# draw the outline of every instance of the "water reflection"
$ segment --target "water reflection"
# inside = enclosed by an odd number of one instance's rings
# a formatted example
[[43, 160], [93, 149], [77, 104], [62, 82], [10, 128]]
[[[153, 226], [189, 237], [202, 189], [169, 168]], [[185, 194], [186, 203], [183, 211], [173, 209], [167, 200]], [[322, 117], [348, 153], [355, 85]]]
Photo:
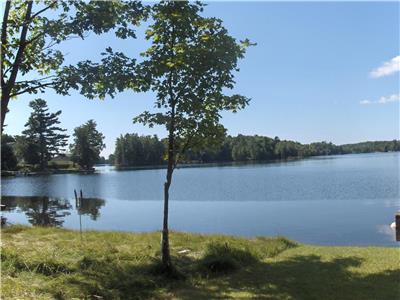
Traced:
[[[53, 226], [62, 227], [66, 217], [70, 215], [73, 207], [69, 200], [61, 198], [47, 197], [40, 197], [36, 196], [32, 197], [6, 196], [1, 197], [1, 203], [6, 206], [2, 210], [6, 212], [10, 212], [25, 213], [27, 219], [29, 223], [35, 226]], [[89, 215], [92, 220], [96, 220], [100, 215], [100, 208], [105, 205], [105, 201], [103, 199], [91, 198], [82, 198], [80, 207], [77, 210], [78, 214], [85, 215]]]
[[[394, 212], [399, 208], [395, 199], [378, 199], [374, 201], [369, 200], [359, 201], [355, 200], [349, 201], [338, 200], [334, 201], [240, 201], [170, 201], [170, 230], [208, 234], [222, 234], [251, 237], [256, 236], [272, 236], [281, 235], [300, 242], [310, 244], [346, 246], [370, 246], [374, 245], [385, 246], [398, 246], [394, 240], [394, 232], [389, 226], [394, 220]], [[46, 226], [58, 226], [78, 230], [108, 230], [142, 232], [161, 230], [162, 226], [163, 201], [126, 201], [107, 198], [107, 206], [104, 210], [105, 200], [93, 198], [83, 198], [81, 205], [77, 207], [73, 198], [29, 197], [17, 197], [3, 196], [2, 202], [6, 207], [2, 214], [11, 224], [28, 224]], [[384, 202], [392, 205], [383, 205]]]
[[77, 209], [79, 214], [84, 215], [89, 215], [91, 219], [95, 221], [99, 218], [100, 214], [100, 208], [105, 205], [105, 200], [97, 198], [82, 198], [80, 201], [80, 205]]

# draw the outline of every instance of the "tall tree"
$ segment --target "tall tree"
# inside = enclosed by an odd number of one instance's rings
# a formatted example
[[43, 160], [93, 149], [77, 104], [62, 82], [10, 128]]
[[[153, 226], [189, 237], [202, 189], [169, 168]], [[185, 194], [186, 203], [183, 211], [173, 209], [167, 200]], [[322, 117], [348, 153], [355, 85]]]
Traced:
[[105, 137], [102, 133], [97, 130], [97, 123], [93, 120], [89, 120], [84, 124], [76, 128], [75, 128], [73, 136], [74, 136], [74, 143], [70, 147], [72, 156], [72, 160], [77, 163], [83, 168], [87, 170], [92, 168], [95, 163], [99, 160], [100, 156], [100, 152], [104, 149], [105, 145], [103, 142]]
[[[111, 31], [115, 31], [116, 36], [120, 38], [135, 37], [134, 28], [145, 15], [147, 11], [139, 1], [116, 1], [46, 0], [40, 1], [12, 0], [5, 0], [1, 32], [1, 44], [0, 71], [2, 92], [1, 97], [1, 128], [2, 132], [10, 98], [26, 93], [35, 94], [42, 92], [47, 88], [55, 88], [59, 93], [67, 94], [70, 87], [76, 88], [79, 82], [84, 89], [88, 84], [75, 74], [70, 72], [70, 67], [62, 68], [64, 60], [64, 55], [59, 49], [59, 43], [77, 37], [84, 39], [90, 32], [99, 34]], [[89, 70], [78, 67], [77, 72], [81, 74], [90, 71], [90, 76], [96, 73], [96, 77], [105, 76], [98, 64], [96, 67]], [[107, 79], [102, 81], [108, 83]]]
[[181, 156], [189, 149], [208, 147], [219, 143], [224, 136], [226, 131], [220, 122], [220, 112], [226, 110], [235, 112], [248, 104], [249, 99], [243, 96], [235, 95], [228, 96], [223, 93], [228, 89], [232, 89], [235, 83], [233, 72], [238, 70], [238, 59], [242, 58], [250, 42], [246, 40], [238, 43], [234, 38], [229, 36], [220, 19], [201, 17], [203, 6], [200, 2], [192, 3], [185, 1], [164, 1], [153, 6], [152, 13], [153, 22], [146, 32], [146, 37], [151, 41], [151, 45], [143, 55], [145, 59], [137, 66], [138, 77], [143, 79], [144, 85], [156, 93], [155, 107], [159, 109], [157, 113], [147, 111], [134, 118], [134, 122], [142, 123], [151, 127], [155, 125], [164, 125], [168, 133], [167, 160], [167, 172], [164, 187], [164, 205], [162, 239], [162, 262], [166, 271], [172, 270], [169, 245], [168, 214], [169, 192], [172, 181], [173, 172], [178, 163]]
[[45, 100], [41, 99], [35, 99], [37, 100], [31, 101], [29, 105], [33, 110], [25, 126], [27, 129], [22, 132], [26, 138], [28, 143], [33, 149], [37, 149], [38, 153], [40, 166], [42, 169], [46, 168], [48, 162], [54, 155], [59, 153], [67, 144], [68, 135], [64, 134], [66, 130], [59, 127], [60, 122], [58, 119], [61, 113], [61, 110], [54, 113], [50, 113]]

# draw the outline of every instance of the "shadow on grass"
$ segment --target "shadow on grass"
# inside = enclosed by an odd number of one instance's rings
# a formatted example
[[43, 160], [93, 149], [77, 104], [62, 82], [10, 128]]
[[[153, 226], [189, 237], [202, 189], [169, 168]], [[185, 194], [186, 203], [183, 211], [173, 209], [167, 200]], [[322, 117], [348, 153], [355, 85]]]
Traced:
[[18, 277], [20, 273], [27, 272], [37, 276], [44, 284], [38, 289], [45, 294], [51, 293], [53, 299], [184, 299], [227, 299], [235, 297], [239, 299], [247, 298], [262, 299], [373, 299], [400, 299], [400, 270], [388, 271], [370, 274], [356, 273], [360, 270], [366, 272], [362, 258], [356, 257], [337, 258], [327, 261], [316, 255], [306, 255], [290, 256], [283, 260], [264, 260], [265, 257], [272, 257], [296, 245], [288, 243], [279, 243], [279, 247], [266, 247], [262, 250], [257, 247], [248, 247], [244, 244], [224, 243], [209, 243], [201, 259], [185, 255], [173, 256], [173, 263], [184, 276], [179, 279], [168, 278], [160, 272], [160, 262], [154, 258], [153, 254], [121, 253], [115, 249], [84, 253], [71, 263], [64, 261], [57, 261], [51, 257], [34, 256], [29, 261], [15, 249], [1, 249], [2, 271], [10, 277]]
[[[175, 280], [156, 274], [157, 262], [140, 266], [126, 265], [120, 266], [110, 261], [92, 261], [90, 266], [83, 266], [80, 275], [69, 279], [67, 284], [75, 286], [83, 295], [91, 295], [89, 299], [186, 299], [225, 299], [237, 297], [242, 298], [269, 299], [393, 299], [399, 299], [400, 293], [398, 281], [400, 277], [400, 271], [390, 271], [363, 276], [349, 271], [349, 268], [361, 266], [362, 260], [354, 257], [336, 259], [332, 261], [321, 261], [319, 256], [311, 255], [309, 256], [298, 256], [284, 261], [267, 263], [261, 262], [253, 262], [245, 267], [241, 267], [236, 271], [214, 274], [205, 277], [204, 273], [199, 271], [199, 261], [194, 261], [188, 258], [174, 258], [176, 265], [186, 268], [186, 272], [191, 272], [185, 280]], [[55, 298], [64, 299], [60, 290], [53, 292]]]
[[284, 261], [267, 263], [259, 262], [250, 266], [245, 269], [227, 276], [221, 277], [217, 280], [209, 281], [203, 288], [199, 288], [183, 290], [176, 296], [180, 299], [224, 299], [233, 298], [235, 292], [238, 298], [270, 299], [376, 299], [400, 299], [400, 288], [399, 284], [400, 270], [364, 275], [350, 272], [349, 268], [361, 266], [362, 259], [354, 257], [336, 259], [332, 261], [322, 261], [320, 257], [315, 255], [308, 256], [298, 256]]

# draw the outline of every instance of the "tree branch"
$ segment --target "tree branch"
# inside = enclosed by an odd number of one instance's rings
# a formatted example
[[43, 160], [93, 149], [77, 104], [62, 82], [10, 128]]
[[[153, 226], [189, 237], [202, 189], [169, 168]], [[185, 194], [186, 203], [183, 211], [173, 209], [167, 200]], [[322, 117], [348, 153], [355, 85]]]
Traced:
[[23, 84], [34, 83], [46, 80], [53, 78], [57, 78], [56, 77], [55, 75], [52, 75], [38, 79], [26, 80], [15, 82], [15, 85], [19, 85]]
[[5, 9], [3, 17], [2, 27], [1, 36], [1, 65], [0, 69], [1, 83], [2, 89], [5, 84], [4, 77], [5, 54], [5, 48], [7, 44], [7, 26], [9, 13], [11, 5], [11, 0], [7, 0], [5, 5]]
[[34, 91], [38, 89], [45, 88], [54, 85], [55, 83], [53, 80], [52, 82], [42, 83], [35, 86], [32, 86], [17, 92], [11, 94], [10, 92], [10, 97], [14, 97], [21, 94]]
[[43, 31], [32, 38], [28, 40], [27, 40], [24, 42], [25, 46], [26, 46], [32, 43], [39, 38], [45, 35], [46, 33], [47, 32]]
[[[25, 48], [26, 44], [26, 40], [28, 29], [28, 24], [24, 24], [21, 32], [20, 39], [19, 47], [14, 61], [12, 70], [10, 76], [10, 77], [7, 83], [7, 93], [11, 93], [11, 89], [12, 89], [15, 83], [19, 68], [22, 61], [23, 55]], [[27, 8], [25, 18], [26, 22], [30, 18], [32, 9], [33, 1], [29, 1], [27, 5]], [[3, 92], [4, 94], [4, 89]]]
[[28, 21], [31, 21], [36, 17], [45, 11], [53, 7], [57, 2], [58, 1], [53, 1], [51, 4], [39, 11], [32, 15]]
[[178, 163], [179, 163], [180, 157], [184, 155], [186, 151], [189, 147], [193, 137], [194, 137], [195, 133], [194, 130], [191, 135], [187, 138], [185, 143], [183, 147], [182, 148], [179, 153], [177, 153], [174, 163], [173, 170], [176, 168]]

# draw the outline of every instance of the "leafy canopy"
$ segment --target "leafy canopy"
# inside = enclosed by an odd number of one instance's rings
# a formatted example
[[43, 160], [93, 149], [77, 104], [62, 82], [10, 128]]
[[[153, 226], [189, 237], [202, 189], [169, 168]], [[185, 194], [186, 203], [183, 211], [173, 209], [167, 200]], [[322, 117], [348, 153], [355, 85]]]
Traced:
[[[98, 34], [114, 31], [117, 37], [124, 39], [130, 37], [135, 38], [135, 28], [146, 15], [146, 8], [138, 1], [99, 1], [53, 0], [32, 1], [18, 0], [12, 0], [5, 3], [2, 26], [1, 65], [2, 89], [7, 91], [11, 98], [24, 93], [34, 93], [43, 92], [46, 87], [51, 87], [66, 95], [70, 86], [67, 79], [69, 72], [69, 68], [63, 68], [65, 54], [60, 51], [58, 45], [62, 42], [74, 38], [84, 39], [91, 32]], [[12, 74], [18, 73], [22, 80], [16, 80]], [[76, 84], [76, 78], [71, 78], [71, 85]], [[89, 70], [81, 69], [81, 73]]]
[[79, 127], [75, 128], [73, 136], [74, 136], [74, 143], [70, 147], [72, 156], [72, 160], [77, 163], [83, 168], [88, 169], [92, 168], [95, 163], [99, 160], [100, 156], [100, 152], [104, 149], [105, 145], [103, 142], [105, 137], [102, 133], [97, 130], [97, 125], [94, 120], [90, 120]]
[[159, 112], [146, 111], [135, 118], [134, 122], [142, 123], [151, 127], [155, 125], [165, 125], [169, 133], [169, 137], [173, 139], [174, 154], [182, 153], [188, 148], [201, 147], [219, 142], [225, 135], [225, 129], [220, 122], [221, 117], [220, 112], [225, 110], [234, 112], [245, 107], [249, 103], [249, 99], [240, 95], [225, 95], [226, 91], [234, 87], [234, 72], [238, 70], [238, 60], [243, 58], [246, 49], [251, 43], [247, 40], [239, 42], [229, 35], [219, 19], [202, 17], [200, 14], [203, 10], [204, 5], [198, 2], [194, 3], [183, 1], [164, 1], [152, 7], [152, 15], [153, 22], [146, 31], [146, 38], [151, 42], [151, 46], [142, 54], [144, 61], [137, 65], [137, 82], [156, 93], [155, 107]]

